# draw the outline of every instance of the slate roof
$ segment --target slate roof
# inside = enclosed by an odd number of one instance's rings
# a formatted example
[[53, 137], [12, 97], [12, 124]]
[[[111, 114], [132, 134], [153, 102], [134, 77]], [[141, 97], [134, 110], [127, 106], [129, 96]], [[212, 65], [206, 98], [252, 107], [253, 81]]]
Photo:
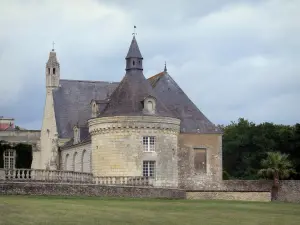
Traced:
[[[89, 142], [91, 139], [91, 137], [89, 133], [89, 129], [86, 125], [85, 127], [79, 127], [80, 131], [80, 142], [77, 144], [86, 143], [84, 142]], [[62, 148], [69, 147], [74, 145], [74, 135], [72, 135], [72, 138], [63, 145]]]
[[[168, 110], [165, 115], [170, 116], [170, 110], [173, 117], [181, 118], [181, 133], [221, 133], [223, 132], [211, 122], [207, 118], [187, 96], [167, 72], [163, 72], [151, 77], [147, 80], [134, 79], [133, 83], [128, 79], [121, 81], [124, 83], [113, 82], [68, 80], [60, 80], [60, 87], [53, 91], [54, 105], [55, 114], [58, 131], [60, 138], [73, 138], [73, 125], [86, 126], [88, 120], [91, 116], [91, 108], [90, 103], [94, 98], [99, 103], [104, 101], [113, 92], [110, 98], [114, 98], [118, 101], [113, 101], [118, 107], [113, 109], [108, 107], [105, 114], [100, 116], [117, 115], [119, 105], [126, 115], [141, 115], [142, 104], [136, 104], [132, 105], [129, 98], [126, 97], [128, 93], [121, 92], [123, 86], [135, 93], [137, 92], [132, 89], [142, 87], [138, 84], [143, 81], [148, 90], [152, 84], [153, 90], [149, 90]], [[133, 97], [143, 99], [144, 87], [142, 90], [136, 91], [141, 94]], [[106, 104], [99, 104], [101, 112]], [[84, 139], [82, 136], [81, 140], [89, 140], [89, 134]], [[117, 98], [123, 94], [126, 98]], [[119, 90], [114, 92], [117, 86]], [[81, 136], [85, 133], [81, 131]], [[131, 74], [132, 78], [136, 75]], [[147, 95], [150, 93], [146, 90]], [[88, 129], [84, 130], [88, 133]]]
[[92, 99], [102, 100], [106, 99], [109, 94], [117, 87], [118, 83], [113, 82], [93, 81], [67, 80], [62, 79], [60, 82], [60, 87], [54, 90], [53, 91], [53, 95], [55, 115], [59, 138], [69, 138], [73, 137], [73, 129], [74, 125], [85, 126], [88, 120], [91, 116], [91, 108], [90, 103]]
[[110, 101], [105, 108], [99, 115], [99, 117], [108, 116], [129, 116], [148, 115], [143, 112], [143, 105], [142, 101], [149, 96], [156, 98], [156, 113], [152, 116], [176, 117], [160, 100], [157, 96], [149, 82], [143, 75], [142, 70], [131, 69], [127, 70], [126, 74], [119, 85], [115, 90], [110, 97]]
[[131, 44], [129, 48], [129, 50], [127, 54], [126, 59], [133, 58], [139, 58], [143, 59], [142, 55], [139, 49], [135, 36], [133, 36], [133, 38], [131, 42]]
[[222, 133], [222, 131], [211, 122], [207, 118], [197, 107], [189, 98], [167, 72], [162, 72], [158, 74], [149, 78], [151, 84], [158, 97], [168, 108], [170, 110], [181, 119], [181, 129], [180, 129], [182, 133]]

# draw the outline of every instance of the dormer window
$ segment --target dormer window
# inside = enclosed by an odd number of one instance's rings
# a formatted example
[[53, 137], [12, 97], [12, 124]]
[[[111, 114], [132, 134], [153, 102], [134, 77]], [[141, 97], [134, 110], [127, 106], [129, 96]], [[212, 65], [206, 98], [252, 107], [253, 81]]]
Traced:
[[156, 99], [154, 98], [155, 97], [149, 96], [145, 98], [144, 101], [144, 107], [143, 111], [146, 113], [150, 114], [154, 114], [156, 110]]
[[95, 100], [92, 100], [91, 105], [92, 109], [92, 113], [91, 117], [97, 117], [97, 116], [99, 112], [99, 107]]
[[74, 127], [73, 129], [74, 133], [74, 140], [73, 144], [76, 144], [80, 142], [80, 131], [79, 127], [75, 126]]

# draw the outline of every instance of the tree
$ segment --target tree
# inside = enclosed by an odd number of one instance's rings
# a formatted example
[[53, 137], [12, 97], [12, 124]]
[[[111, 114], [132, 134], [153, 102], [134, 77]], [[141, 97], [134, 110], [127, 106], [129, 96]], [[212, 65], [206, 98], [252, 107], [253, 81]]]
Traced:
[[291, 174], [295, 173], [292, 162], [288, 159], [289, 155], [287, 154], [282, 154], [279, 152], [268, 152], [266, 158], [261, 161], [261, 165], [262, 167], [263, 168], [258, 171], [258, 175], [263, 177], [265, 178], [269, 178], [273, 179], [272, 190], [272, 200], [277, 200], [278, 196], [279, 180], [282, 179], [288, 178]]

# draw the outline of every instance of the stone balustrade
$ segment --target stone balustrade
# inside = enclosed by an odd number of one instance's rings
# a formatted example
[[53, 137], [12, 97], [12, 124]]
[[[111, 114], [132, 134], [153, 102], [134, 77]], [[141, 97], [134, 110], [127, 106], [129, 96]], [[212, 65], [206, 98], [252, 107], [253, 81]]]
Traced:
[[88, 173], [77, 172], [69, 171], [57, 171], [49, 170], [29, 169], [0, 169], [0, 182], [1, 180], [8, 181], [16, 181], [20, 182], [22, 181], [29, 182], [27, 181], [43, 182], [66, 183], [91, 183], [93, 182], [93, 178], [92, 174]]
[[106, 185], [120, 185], [139, 186], [153, 186], [154, 182], [154, 180], [148, 177], [143, 177], [125, 176], [100, 176], [98, 177], [94, 177], [93, 179], [95, 184]]
[[21, 182], [37, 182], [60, 183], [72, 183], [91, 184], [100, 185], [133, 186], [154, 186], [154, 180], [150, 178], [146, 177], [122, 176], [103, 176], [95, 177], [90, 173], [86, 173], [70, 171], [43, 170], [35, 169], [0, 169], [0, 181]]

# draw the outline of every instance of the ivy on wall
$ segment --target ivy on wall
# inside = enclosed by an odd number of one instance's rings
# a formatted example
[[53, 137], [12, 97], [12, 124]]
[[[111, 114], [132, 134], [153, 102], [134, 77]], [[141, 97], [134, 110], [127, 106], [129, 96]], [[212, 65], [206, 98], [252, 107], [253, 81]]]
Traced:
[[4, 161], [3, 159], [4, 151], [8, 149], [12, 149], [16, 150], [16, 168], [26, 168], [30, 169], [31, 168], [32, 158], [32, 146], [27, 144], [20, 143], [14, 146], [13, 146], [7, 142], [0, 140], [0, 168], [3, 168], [4, 166]]

